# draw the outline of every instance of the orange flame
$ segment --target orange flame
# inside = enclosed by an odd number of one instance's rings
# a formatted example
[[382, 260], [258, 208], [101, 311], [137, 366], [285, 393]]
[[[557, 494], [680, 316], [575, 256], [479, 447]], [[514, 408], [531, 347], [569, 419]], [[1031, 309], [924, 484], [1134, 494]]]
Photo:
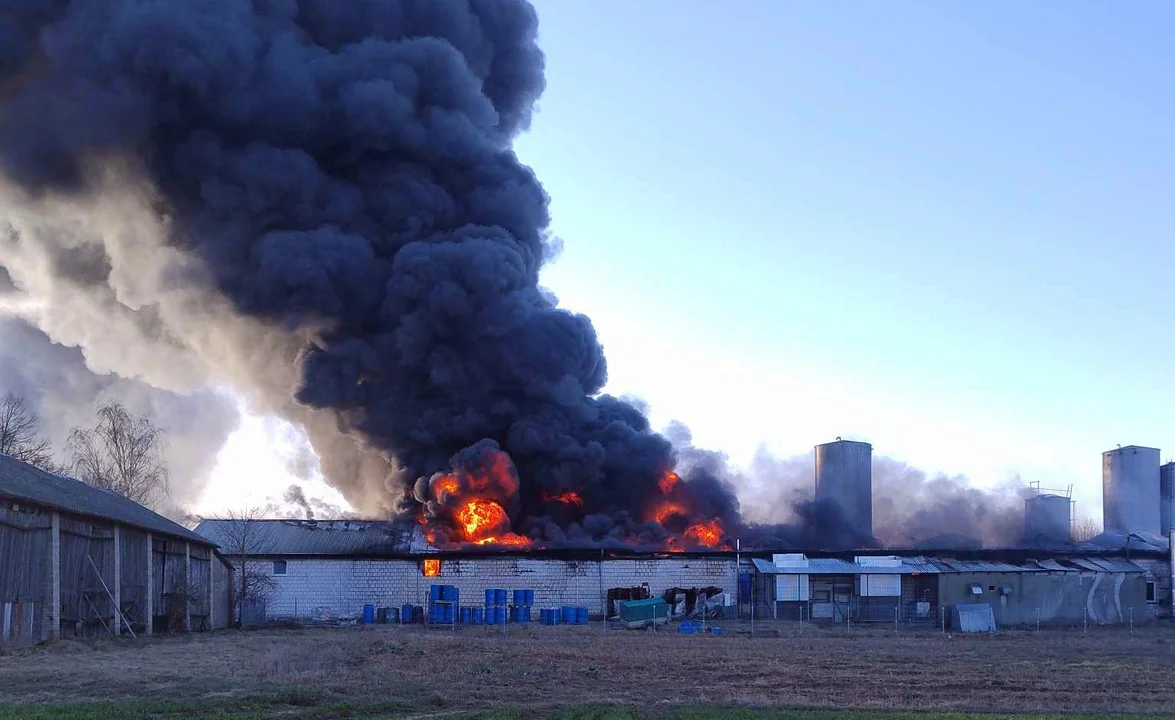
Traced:
[[658, 481], [658, 487], [663, 495], [669, 495], [674, 488], [680, 481], [680, 477], [676, 472], [669, 470], [664, 473]]
[[453, 496], [457, 495], [460, 490], [460, 484], [454, 476], [450, 475], [445, 475], [438, 478], [434, 481], [434, 494], [437, 499], [443, 499], [442, 494]]
[[499, 545], [517, 547], [526, 547], [531, 545], [532, 541], [528, 538], [509, 531], [501, 536], [489, 537], [474, 541], [478, 545]]
[[441, 560], [433, 558], [434, 559], [424, 559], [423, 562], [422, 572], [425, 577], [437, 577], [440, 575], [441, 565]]
[[664, 525], [670, 517], [678, 515], [686, 515], [687, 511], [682, 505], [671, 502], [666, 502], [659, 505], [653, 510], [652, 517], [657, 523]]
[[707, 522], [697, 521], [688, 526], [684, 533], [684, 536], [706, 547], [715, 547], [722, 541], [723, 533], [722, 525], [719, 520], [714, 519]]
[[493, 532], [509, 524], [509, 520], [503, 507], [496, 502], [489, 500], [471, 499], [456, 513], [457, 520], [461, 523], [467, 539], [475, 542], [481, 540], [486, 533]]
[[573, 491], [566, 491], [557, 495], [553, 495], [543, 494], [544, 501], [552, 501], [570, 505], [583, 506], [583, 499], [579, 494]]

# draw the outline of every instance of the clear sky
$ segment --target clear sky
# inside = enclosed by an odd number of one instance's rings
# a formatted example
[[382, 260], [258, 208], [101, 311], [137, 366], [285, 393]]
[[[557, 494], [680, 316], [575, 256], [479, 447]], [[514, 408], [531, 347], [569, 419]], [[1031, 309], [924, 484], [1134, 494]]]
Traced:
[[1079, 514], [1100, 516], [1100, 453], [1119, 444], [1150, 444], [1175, 457], [1175, 42], [1175, 4], [1164, 0], [964, 3], [897, 1], [873, 3], [677, 0], [539, 1], [540, 42], [548, 57], [547, 87], [530, 132], [516, 146], [552, 195], [553, 229], [566, 247], [543, 277], [565, 306], [591, 316], [608, 353], [611, 393], [638, 395], [650, 404], [655, 425], [678, 419], [693, 428], [696, 441], [745, 463], [760, 443], [787, 456], [840, 436], [871, 441], [876, 450], [933, 471], [967, 474], [983, 485], [1017, 474], [1048, 486], [1078, 484]]

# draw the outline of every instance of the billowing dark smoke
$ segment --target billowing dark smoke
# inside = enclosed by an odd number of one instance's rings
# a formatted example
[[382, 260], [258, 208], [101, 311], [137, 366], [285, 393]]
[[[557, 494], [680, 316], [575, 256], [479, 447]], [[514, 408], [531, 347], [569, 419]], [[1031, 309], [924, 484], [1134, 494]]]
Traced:
[[[598, 393], [607, 379], [603, 353], [588, 318], [559, 309], [538, 287], [539, 268], [550, 252], [546, 193], [510, 149], [513, 136], [526, 127], [544, 82], [534, 9], [520, 0], [421, 0], [342, 2], [335, 0], [60, 0], [0, 10], [0, 24], [30, 41], [4, 55], [0, 125], [0, 167], [12, 185], [5, 193], [11, 219], [5, 264], [15, 284], [36, 299], [55, 297], [48, 308], [22, 312], [57, 339], [104, 348], [119, 372], [142, 375], [162, 384], [231, 383], [261, 407], [305, 425], [330, 479], [360, 508], [400, 497], [400, 509], [414, 509], [409, 483], [446, 467], [451, 456], [484, 439], [497, 441], [525, 479], [515, 516], [524, 532], [543, 532], [546, 498], [571, 489], [583, 496], [581, 529], [595, 538], [648, 525], [642, 515], [672, 459], [671, 446], [632, 405]], [[102, 337], [60, 307], [63, 287], [105, 309]], [[689, 512], [706, 512], [711, 490], [705, 494]]]
[[550, 543], [681, 543], [712, 546], [719, 532], [796, 545], [853, 543], [857, 538], [816, 538], [807, 527], [837, 527], [833, 509], [799, 501], [788, 525], [746, 526], [724, 461], [653, 432], [641, 407], [600, 393], [607, 376], [603, 352], [588, 318], [561, 309], [538, 286], [539, 269], [551, 255], [546, 192], [510, 149], [514, 136], [527, 127], [544, 82], [535, 11], [523, 0], [30, 0], [0, 3], [0, 236], [1, 285], [20, 291], [2, 310], [35, 324], [56, 342], [82, 348], [89, 366], [178, 394], [229, 385], [260, 411], [285, 417], [307, 433], [327, 477], [360, 511], [390, 510], [412, 518], [428, 506], [456, 532], [458, 511], [437, 499], [437, 487], [411, 489], [418, 478], [472, 473], [463, 458], [493, 447], [507, 454], [519, 487], [499, 498], [514, 533]]

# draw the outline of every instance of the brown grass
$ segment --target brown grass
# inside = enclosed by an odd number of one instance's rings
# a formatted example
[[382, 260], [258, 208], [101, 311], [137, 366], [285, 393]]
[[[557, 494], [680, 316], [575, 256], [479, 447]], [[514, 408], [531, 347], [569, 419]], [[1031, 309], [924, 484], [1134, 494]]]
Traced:
[[402, 628], [276, 630], [100, 642], [66, 642], [0, 657], [0, 702], [72, 702], [94, 700], [191, 700], [278, 696], [295, 705], [349, 702], [398, 702], [421, 711], [585, 705], [618, 705], [657, 708], [678, 705], [727, 705], [749, 707], [881, 708], [1000, 711], [1169, 712], [1175, 705], [1175, 627], [1147, 627], [1133, 633], [1106, 629], [964, 637], [883, 627], [825, 628], [778, 626], [779, 637], [713, 637], [603, 629], [599, 627], [511, 627], [506, 636], [490, 628], [469, 628], [455, 632]]

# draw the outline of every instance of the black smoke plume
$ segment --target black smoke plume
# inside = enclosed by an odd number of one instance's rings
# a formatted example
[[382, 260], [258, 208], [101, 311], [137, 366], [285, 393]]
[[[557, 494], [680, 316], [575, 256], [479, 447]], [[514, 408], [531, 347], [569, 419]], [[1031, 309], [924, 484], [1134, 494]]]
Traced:
[[[485, 438], [499, 442], [527, 480], [519, 517], [540, 516], [543, 493], [575, 488], [584, 494], [584, 532], [606, 536], [617, 523], [633, 524], [673, 456], [670, 445], [632, 405], [599, 393], [607, 377], [604, 356], [589, 319], [558, 308], [538, 286], [538, 272], [549, 252], [547, 196], [533, 174], [512, 152], [511, 139], [527, 126], [544, 81], [535, 10], [526, 2], [505, 0], [404, 0], [397, 2], [317, 0], [60, 0], [0, 9], [0, 25], [28, 41], [8, 48], [1, 66], [0, 167], [11, 185], [4, 193], [14, 216], [4, 263], [15, 284], [39, 298], [65, 286], [108, 306], [107, 321], [122, 347], [156, 347], [187, 362], [183, 372], [148, 351], [121, 360], [120, 371], [164, 378], [161, 382], [230, 383], [261, 406], [305, 425], [329, 477], [357, 506], [393, 505], [410, 510], [410, 481], [443, 468], [451, 456]], [[104, 340], [51, 312], [33, 319], [53, 336], [101, 346]]]
[[[824, 543], [807, 528], [836, 526], [829, 507], [791, 502], [793, 524], [749, 526], [742, 518], [733, 483], [721, 460], [652, 431], [641, 407], [600, 393], [608, 376], [604, 355], [589, 319], [560, 308], [538, 285], [539, 270], [556, 250], [548, 233], [548, 199], [536, 177], [512, 152], [512, 139], [527, 127], [544, 82], [535, 10], [523, 0], [30, 0], [0, 3], [0, 253], [4, 287], [19, 288], [22, 300], [4, 307], [63, 344], [82, 348], [90, 366], [176, 393], [230, 385], [256, 409], [286, 418], [307, 432], [327, 478], [361, 511], [420, 512], [410, 487], [485, 440], [507, 451], [522, 482], [511, 508], [514, 531], [553, 543], [659, 543], [694, 516], [720, 521], [726, 530], [794, 546]], [[689, 512], [661, 523], [650, 520], [650, 507], [662, 496], [658, 482], [678, 462], [684, 481], [673, 493]], [[572, 507], [549, 500], [572, 490], [583, 502]]]

